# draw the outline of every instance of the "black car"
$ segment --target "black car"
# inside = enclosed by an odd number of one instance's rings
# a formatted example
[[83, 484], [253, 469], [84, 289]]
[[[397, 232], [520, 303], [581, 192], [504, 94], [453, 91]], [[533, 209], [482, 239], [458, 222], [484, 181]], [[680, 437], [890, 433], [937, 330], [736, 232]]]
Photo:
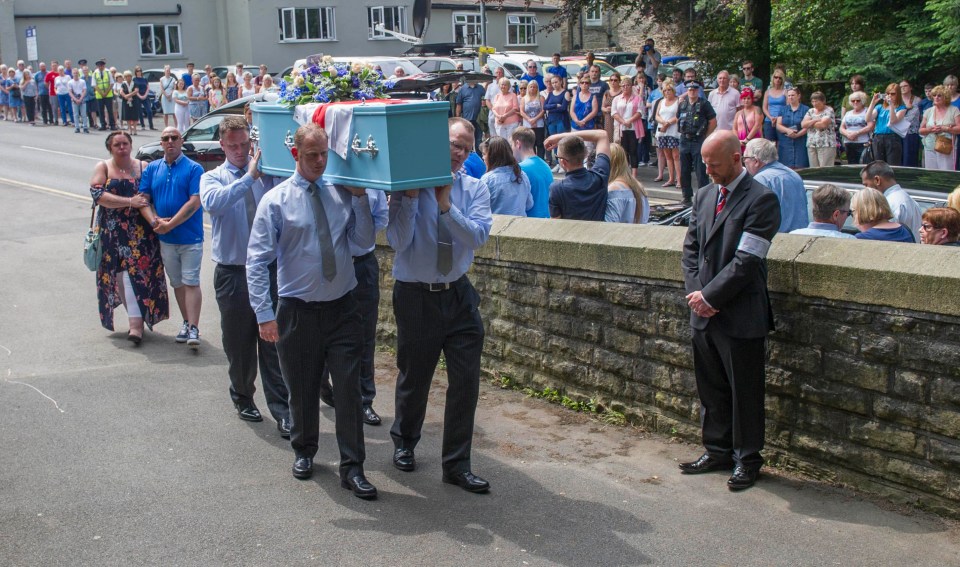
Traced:
[[[932, 207], [943, 206], [950, 192], [960, 186], [960, 172], [893, 166], [896, 178], [901, 187], [910, 194], [922, 211]], [[812, 220], [812, 192], [821, 185], [829, 183], [851, 192], [858, 191], [863, 188], [860, 176], [863, 165], [848, 165], [831, 167], [802, 169], [797, 171], [803, 180], [807, 194], [808, 212]], [[690, 207], [674, 205], [659, 205], [651, 208], [651, 223], [670, 226], [685, 226], [689, 225]], [[850, 215], [843, 230], [852, 233], [858, 232]]]
[[[230, 115], [243, 115], [245, 105], [249, 102], [262, 102], [277, 97], [272, 93], [259, 93], [247, 97], [241, 98], [226, 104], [202, 117], [183, 133], [183, 153], [193, 160], [201, 164], [205, 170], [211, 170], [222, 164], [225, 159], [225, 155], [219, 143], [219, 126], [224, 117]], [[163, 150], [160, 141], [153, 141], [142, 146], [137, 150], [136, 158], [145, 161], [150, 161], [163, 158]]]

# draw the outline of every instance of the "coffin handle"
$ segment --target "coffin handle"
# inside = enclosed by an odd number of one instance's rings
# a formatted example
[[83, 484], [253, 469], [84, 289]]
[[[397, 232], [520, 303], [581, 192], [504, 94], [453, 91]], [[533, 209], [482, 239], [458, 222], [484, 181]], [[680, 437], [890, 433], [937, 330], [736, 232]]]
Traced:
[[366, 147], [362, 147], [359, 134], [355, 134], [351, 146], [354, 155], [358, 155], [362, 153], [369, 153], [371, 157], [375, 157], [378, 155], [379, 151], [375, 141], [371, 135], [367, 137]]

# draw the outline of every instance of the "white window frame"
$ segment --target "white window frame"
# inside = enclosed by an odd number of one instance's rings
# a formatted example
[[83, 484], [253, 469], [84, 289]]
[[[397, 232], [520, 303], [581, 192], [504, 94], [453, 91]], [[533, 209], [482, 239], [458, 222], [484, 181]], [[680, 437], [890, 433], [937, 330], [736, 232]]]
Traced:
[[[328, 6], [320, 6], [316, 7], [297, 7], [279, 8], [279, 43], [294, 43], [315, 42], [336, 41], [336, 31], [335, 8]], [[321, 37], [313, 38], [309, 37], [297, 38], [297, 17], [299, 12], [303, 12], [305, 18], [309, 21], [311, 14], [320, 20], [320, 31]], [[290, 14], [291, 29], [286, 29], [286, 14]], [[326, 14], [327, 25], [323, 26], [323, 19], [320, 14]]]
[[598, 1], [585, 9], [585, 24], [589, 26], [599, 26], [603, 25], [603, 5], [602, 1]]
[[[180, 24], [138, 24], [138, 40], [141, 57], [165, 57], [182, 55], [183, 51], [182, 44], [182, 32]], [[156, 27], [161, 27], [164, 33], [163, 44], [167, 48], [166, 53], [156, 53], [157, 44]], [[152, 48], [151, 52], [144, 52], [144, 46], [142, 40], [142, 29], [149, 28], [152, 40], [151, 39]], [[170, 51], [170, 31], [176, 29], [177, 45], [178, 51]]]
[[[465, 27], [463, 38], [463, 42], [464, 46], [477, 47], [482, 45], [482, 22], [480, 12], [464, 12], [453, 12], [452, 17], [452, 26], [453, 30], [452, 37], [456, 42], [458, 27]], [[470, 30], [476, 30], [473, 34], [466, 34]], [[471, 35], [474, 39], [471, 43], [470, 39]], [[458, 22], [458, 18], [462, 18], [462, 21]]]
[[[392, 16], [398, 26], [391, 31], [407, 34], [406, 14], [406, 10], [405, 6], [370, 6], [368, 9], [368, 40], [391, 40], [395, 38], [389, 34], [375, 30], [374, 25], [383, 23], [385, 28], [389, 29], [386, 24], [384, 16], [389, 12], [393, 12]], [[379, 15], [379, 20], [374, 21], [374, 15]]]
[[[525, 13], [509, 14], [506, 15], [506, 46], [537, 46], [537, 30], [538, 22], [534, 13]], [[529, 35], [527, 42], [520, 42], [520, 28], [528, 28]], [[517, 27], [517, 42], [511, 42], [511, 26]]]

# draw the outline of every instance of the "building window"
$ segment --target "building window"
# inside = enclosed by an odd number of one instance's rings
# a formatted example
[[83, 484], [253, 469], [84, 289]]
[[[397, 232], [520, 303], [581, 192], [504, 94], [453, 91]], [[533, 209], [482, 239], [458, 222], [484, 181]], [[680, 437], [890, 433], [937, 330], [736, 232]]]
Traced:
[[602, 25], [603, 11], [602, 2], [598, 1], [593, 4], [586, 9], [585, 24], [591, 26], [598, 26]]
[[536, 27], [538, 23], [536, 17], [531, 14], [519, 14], [515, 15], [507, 15], [507, 45], [514, 46], [519, 46], [536, 45]]
[[455, 12], [453, 15], [454, 41], [465, 46], [478, 46], [482, 45], [481, 17], [478, 12]]
[[406, 34], [406, 28], [405, 7], [401, 6], [381, 7], [368, 7], [368, 39], [372, 40], [377, 39], [394, 39], [390, 35], [381, 31], [378, 31], [374, 28], [382, 23], [384, 29]]
[[279, 10], [280, 20], [280, 41], [285, 42], [308, 41], [329, 41], [336, 40], [335, 23], [335, 11], [333, 7], [323, 7], [319, 8], [284, 8]]
[[143, 24], [139, 26], [140, 42], [140, 52], [142, 56], [157, 56], [178, 55], [182, 54], [180, 39], [180, 26], [177, 24]]

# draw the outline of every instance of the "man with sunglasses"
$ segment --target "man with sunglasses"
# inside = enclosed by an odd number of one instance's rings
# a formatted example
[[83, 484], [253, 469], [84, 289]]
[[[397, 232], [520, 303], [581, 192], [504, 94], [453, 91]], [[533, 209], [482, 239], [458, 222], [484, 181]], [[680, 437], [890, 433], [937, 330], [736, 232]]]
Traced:
[[741, 89], [749, 84], [752, 88], [756, 99], [762, 92], [763, 84], [763, 80], [758, 77], [754, 76], [754, 63], [749, 60], [744, 60], [741, 65], [741, 68], [743, 75], [740, 81]]
[[544, 80], [543, 75], [539, 74], [536, 62], [532, 58], [526, 62], [526, 73], [522, 75], [521, 80], [529, 82], [532, 81], [536, 81], [539, 87], [539, 92], [543, 92], [547, 89]]
[[852, 213], [850, 209], [851, 194], [850, 193], [831, 184], [824, 184], [812, 192], [812, 206], [814, 220], [807, 227], [794, 230], [789, 233], [793, 234], [834, 238], [856, 239], [854, 235], [845, 233], [841, 230], [845, 223]]
[[182, 153], [183, 140], [176, 127], [168, 127], [161, 132], [161, 144], [165, 158], [151, 162], [143, 171], [139, 190], [150, 198], [152, 204], [146, 217], [148, 221], [159, 236], [164, 266], [183, 318], [183, 323], [175, 340], [197, 350], [200, 344], [198, 325], [202, 300], [200, 284], [200, 270], [203, 252], [204, 233], [200, 197], [200, 179], [204, 172], [203, 167]]

